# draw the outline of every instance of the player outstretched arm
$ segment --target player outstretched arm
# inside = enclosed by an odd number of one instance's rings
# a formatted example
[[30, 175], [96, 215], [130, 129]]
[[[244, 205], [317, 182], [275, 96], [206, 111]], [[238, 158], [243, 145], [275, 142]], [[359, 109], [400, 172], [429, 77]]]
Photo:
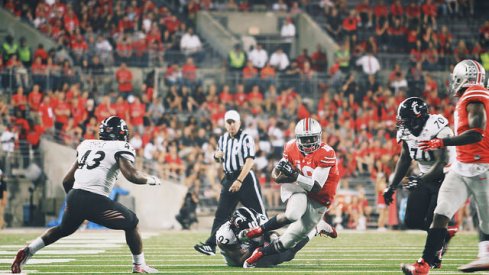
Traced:
[[127, 159], [122, 157], [118, 158], [118, 162], [120, 170], [126, 179], [133, 183], [138, 184], [161, 185], [160, 179], [155, 176], [152, 176], [144, 174], [137, 170], [133, 163]]
[[458, 146], [476, 143], [482, 140], [484, 131], [485, 131], [487, 121], [486, 120], [486, 113], [484, 104], [480, 102], [472, 102], [467, 104], [467, 110], [469, 127], [470, 129], [457, 136], [449, 137], [441, 139], [438, 138], [426, 141], [419, 142], [419, 146], [423, 151], [432, 150], [436, 150], [443, 147], [448, 146]]
[[70, 169], [65, 176], [62, 183], [63, 183], [63, 187], [65, 191], [65, 193], [68, 193], [72, 188], [75, 181], [75, 176], [74, 178], [75, 173], [78, 168], [78, 163], [79, 162], [75, 161]]
[[393, 180], [389, 186], [384, 192], [383, 196], [386, 204], [389, 205], [393, 201], [392, 197], [395, 191], [402, 180], [406, 175], [409, 169], [412, 159], [409, 153], [409, 149], [407, 144], [403, 140], [402, 145], [401, 153], [395, 168], [394, 173]]

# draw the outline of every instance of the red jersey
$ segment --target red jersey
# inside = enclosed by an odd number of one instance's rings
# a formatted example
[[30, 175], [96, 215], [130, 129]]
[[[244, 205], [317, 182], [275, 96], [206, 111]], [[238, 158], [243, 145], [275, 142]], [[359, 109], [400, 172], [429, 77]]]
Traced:
[[321, 147], [317, 150], [310, 154], [305, 155], [300, 152], [295, 139], [293, 139], [286, 144], [283, 154], [284, 159], [288, 160], [292, 164], [301, 171], [301, 174], [307, 177], [311, 177], [315, 168], [320, 167], [326, 168], [327, 167], [331, 167], [328, 177], [321, 190], [317, 193], [308, 192], [306, 196], [328, 207], [333, 202], [336, 192], [337, 186], [339, 182], [339, 172], [337, 166], [335, 150], [325, 143], [321, 143]]
[[[460, 98], [456, 105], [456, 107], [454, 115], [456, 135], [460, 135], [469, 129], [468, 115], [466, 107], [469, 103], [478, 102], [483, 103], [485, 108], [486, 114], [487, 116], [489, 113], [489, 91], [482, 86], [473, 86], [468, 88]], [[460, 146], [456, 146], [456, 150], [457, 160], [463, 163], [489, 163], [489, 128], [482, 129], [483, 137], [481, 141], [476, 143]]]

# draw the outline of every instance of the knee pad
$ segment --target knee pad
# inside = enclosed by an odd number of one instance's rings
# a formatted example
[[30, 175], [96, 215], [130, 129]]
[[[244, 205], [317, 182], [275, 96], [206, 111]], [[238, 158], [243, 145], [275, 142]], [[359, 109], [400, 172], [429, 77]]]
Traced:
[[138, 216], [137, 218], [136, 214], [132, 213], [132, 215], [130, 215], [128, 219], [125, 227], [127, 228], [125, 229], [135, 229], [139, 222]]

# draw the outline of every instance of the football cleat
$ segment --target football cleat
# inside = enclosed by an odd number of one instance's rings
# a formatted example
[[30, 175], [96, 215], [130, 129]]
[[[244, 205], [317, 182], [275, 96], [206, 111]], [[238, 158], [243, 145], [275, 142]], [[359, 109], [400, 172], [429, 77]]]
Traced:
[[133, 273], [157, 273], [160, 272], [156, 269], [145, 264], [133, 264], [132, 274]]
[[478, 258], [470, 263], [460, 266], [458, 269], [463, 272], [469, 272], [484, 271], [488, 271], [489, 269], [489, 257], [485, 257], [483, 258]]
[[260, 248], [256, 248], [250, 257], [245, 260], [243, 264], [243, 268], [253, 268], [257, 265], [256, 264], [264, 255]]
[[252, 229], [249, 229], [245, 231], [245, 235], [247, 239], [252, 239], [260, 236], [264, 233], [263, 228], [259, 226]]
[[32, 255], [30, 252], [29, 246], [24, 248], [18, 251], [14, 260], [14, 261], [11, 266], [11, 272], [14, 273], [21, 273], [22, 266], [23, 266]]
[[199, 243], [201, 244], [196, 244], [194, 247], [195, 250], [203, 254], [210, 256], [215, 256], [216, 250], [215, 246], [207, 245], [209, 244]]
[[317, 232], [317, 235], [330, 237], [331, 238], [337, 238], [337, 234], [336, 229], [329, 224], [327, 223], [323, 220], [322, 220], [317, 224], [316, 228]]
[[420, 258], [416, 263], [412, 264], [401, 264], [401, 269], [405, 275], [425, 275], [429, 274], [430, 266], [423, 260], [425, 259]]

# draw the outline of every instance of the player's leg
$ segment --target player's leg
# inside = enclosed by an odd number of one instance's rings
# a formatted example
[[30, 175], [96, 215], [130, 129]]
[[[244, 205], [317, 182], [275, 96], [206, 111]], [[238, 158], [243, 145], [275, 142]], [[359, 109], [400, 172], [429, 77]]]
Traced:
[[[426, 218], [428, 215], [431, 198], [430, 191], [427, 187], [423, 186], [419, 186], [414, 190], [410, 191], [406, 207], [405, 219], [405, 223], [408, 228], [412, 229], [416, 229], [423, 230], [427, 231], [430, 225], [427, 223]], [[434, 208], [431, 209], [433, 212]], [[430, 217], [430, 221], [432, 220]]]
[[243, 266], [244, 268], [253, 267], [255, 263], [261, 259], [262, 257], [279, 253], [284, 252], [288, 249], [290, 249], [306, 238], [307, 238], [309, 233], [315, 228], [316, 224], [320, 221], [326, 209], [326, 207], [316, 202], [306, 198], [306, 210], [303, 214], [300, 219], [290, 224], [282, 236], [276, 241], [265, 247], [257, 249], [245, 262]]
[[83, 193], [82, 195], [79, 191], [75, 189], [70, 191], [67, 197], [66, 207], [60, 225], [50, 228], [42, 235], [33, 241], [26, 247], [18, 251], [14, 260], [11, 266], [12, 273], [20, 273], [23, 265], [27, 262], [27, 260], [31, 257], [38, 251], [46, 246], [51, 244], [63, 237], [70, 235], [75, 232], [85, 219], [83, 209], [81, 205], [84, 200]]
[[144, 258], [142, 238], [141, 237], [137, 226], [139, 221], [135, 213], [123, 205], [108, 198], [100, 195], [92, 193], [88, 195], [87, 204], [91, 205], [86, 207], [90, 210], [90, 214], [86, 216], [88, 220], [106, 227], [112, 229], [125, 231], [126, 242], [131, 252], [133, 259], [133, 273], [155, 273], [159, 271], [147, 265]]
[[489, 202], [489, 171], [482, 174], [468, 179], [468, 186], [477, 207], [477, 211], [479, 222], [479, 247], [478, 258], [470, 263], [459, 267], [460, 271], [467, 272], [484, 271], [489, 270]]
[[300, 219], [304, 214], [306, 212], [308, 199], [305, 193], [293, 193], [287, 202], [286, 211], [275, 216], [270, 219], [264, 224], [256, 228], [250, 229], [246, 234], [247, 239], [251, 239], [261, 235], [266, 232], [280, 228], [284, 226], [292, 223]]
[[222, 182], [222, 186], [219, 200], [212, 227], [210, 236], [205, 243], [201, 243], [194, 246], [194, 249], [203, 254], [208, 255], [215, 255], [216, 243], [216, 239], [215, 235], [220, 226], [225, 223], [235, 209], [239, 199], [237, 193], [233, 193], [228, 190], [232, 184], [234, 180], [224, 178]]
[[447, 226], [450, 219], [454, 214], [464, 203], [467, 198], [468, 194], [467, 188], [465, 184], [464, 178], [452, 171], [450, 171], [445, 178], [438, 194], [437, 205], [431, 227], [428, 231], [428, 235], [425, 243], [425, 247], [421, 259], [414, 264], [404, 264], [400, 266], [404, 274], [418, 274], [418, 272], [426, 274], [435, 261], [436, 252], [442, 248], [447, 232]]
[[267, 216], [265, 207], [263, 202], [261, 189], [257, 178], [253, 171], [251, 171], [244, 180], [241, 188], [238, 193], [239, 200], [244, 206], [248, 208], [253, 209], [259, 213], [263, 214]]

